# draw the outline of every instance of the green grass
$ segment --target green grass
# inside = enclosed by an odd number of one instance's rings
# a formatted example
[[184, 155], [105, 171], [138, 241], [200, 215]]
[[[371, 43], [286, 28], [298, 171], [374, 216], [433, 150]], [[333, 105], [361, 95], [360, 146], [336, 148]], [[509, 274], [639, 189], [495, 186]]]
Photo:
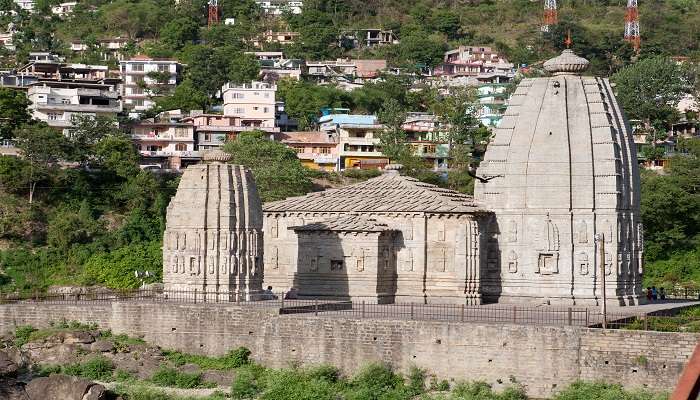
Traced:
[[161, 366], [150, 379], [150, 382], [160, 386], [169, 387], [173, 387], [185, 389], [200, 388], [213, 387], [214, 385], [202, 381], [201, 377], [201, 373], [185, 373], [166, 366]]
[[67, 365], [61, 368], [62, 374], [77, 376], [92, 380], [107, 381], [113, 381], [113, 372], [115, 368], [112, 361], [103, 356], [96, 356], [82, 363], [76, 363]]
[[210, 357], [185, 353], [177, 351], [164, 351], [166, 359], [178, 367], [186, 364], [194, 364], [203, 369], [224, 370], [231, 370], [245, 365], [249, 363], [250, 350], [244, 347], [231, 350], [222, 357]]
[[67, 321], [63, 319], [55, 322], [50, 322], [48, 328], [36, 328], [30, 325], [17, 326], [14, 335], [14, 341], [15, 346], [20, 347], [25, 344], [34, 341], [42, 340], [62, 332], [81, 331], [94, 331], [98, 326], [92, 322], [87, 324], [76, 321]]
[[[666, 332], [700, 332], [700, 306], [695, 306], [681, 310], [676, 316], [647, 316], [646, 325], [646, 330]], [[637, 330], [645, 330], [644, 320], [636, 317], [632, 321], [624, 326], [624, 329]]]
[[213, 394], [209, 396], [203, 397], [178, 396], [169, 394], [159, 388], [155, 388], [149, 384], [144, 382], [137, 382], [133, 383], [119, 383], [114, 390], [115, 393], [122, 396], [126, 400], [224, 400], [229, 398], [224, 393], [217, 391]]

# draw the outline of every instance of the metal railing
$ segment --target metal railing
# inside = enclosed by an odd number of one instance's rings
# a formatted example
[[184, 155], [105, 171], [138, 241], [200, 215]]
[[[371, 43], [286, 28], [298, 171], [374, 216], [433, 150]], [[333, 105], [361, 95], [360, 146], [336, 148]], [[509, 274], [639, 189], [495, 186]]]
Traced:
[[[139, 289], [135, 290], [68, 293], [0, 294], [0, 304], [35, 303], [54, 305], [63, 305], [91, 303], [135, 302], [197, 304], [215, 307], [239, 306], [274, 310], [282, 315], [303, 314], [319, 316], [359, 319], [384, 319], [426, 321], [445, 321], [463, 323], [491, 323], [554, 326], [570, 326], [596, 328], [602, 328], [603, 317], [598, 308], [542, 306], [538, 307], [500, 304], [480, 305], [450, 304], [445, 302], [456, 300], [446, 298], [439, 304], [440, 298], [431, 298], [432, 304], [403, 302], [400, 297], [390, 299], [396, 302], [381, 305], [376, 297], [346, 299], [317, 296], [313, 298], [291, 298], [283, 293], [266, 293], [248, 297], [231, 292], [175, 291]], [[684, 315], [677, 307], [647, 313], [622, 309], [607, 313], [607, 328], [620, 329], [700, 332], [700, 316]], [[678, 293], [674, 292], [673, 296], [685, 295], [684, 291]]]

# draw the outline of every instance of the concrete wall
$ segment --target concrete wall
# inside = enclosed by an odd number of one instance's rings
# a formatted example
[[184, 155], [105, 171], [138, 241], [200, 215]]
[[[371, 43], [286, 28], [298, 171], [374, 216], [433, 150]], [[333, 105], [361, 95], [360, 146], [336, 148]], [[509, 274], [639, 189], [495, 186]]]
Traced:
[[71, 305], [0, 305], [0, 334], [11, 332], [18, 325], [29, 324], [39, 327], [62, 318], [96, 323], [115, 332], [138, 336], [159, 346], [190, 352], [217, 355], [239, 346], [248, 346], [257, 360], [269, 366], [282, 367], [293, 361], [308, 363], [331, 363], [349, 372], [372, 360], [387, 362], [404, 371], [414, 364], [442, 378], [474, 380], [483, 379], [498, 388], [509, 383], [511, 376], [526, 385], [529, 395], [545, 398], [578, 378], [589, 380], [603, 379], [633, 387], [645, 386], [652, 389], [671, 390], [700, 338], [699, 334], [669, 333], [510, 325], [482, 325], [425, 321], [365, 320], [294, 315], [279, 316], [276, 309], [192, 304], [144, 303], [92, 303]]

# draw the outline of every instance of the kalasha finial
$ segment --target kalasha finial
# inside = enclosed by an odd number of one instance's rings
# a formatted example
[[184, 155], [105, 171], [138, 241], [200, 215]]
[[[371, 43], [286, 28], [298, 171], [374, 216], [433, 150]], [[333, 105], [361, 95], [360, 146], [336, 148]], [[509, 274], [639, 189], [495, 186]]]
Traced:
[[565, 49], [560, 55], [551, 59], [546, 61], [543, 66], [545, 70], [555, 75], [570, 74], [577, 74], [586, 70], [590, 64], [589, 61], [584, 58], [578, 56], [570, 49]]
[[226, 163], [232, 159], [231, 154], [225, 152], [219, 149], [215, 149], [204, 152], [203, 157], [202, 155], [202, 160], [207, 163]]

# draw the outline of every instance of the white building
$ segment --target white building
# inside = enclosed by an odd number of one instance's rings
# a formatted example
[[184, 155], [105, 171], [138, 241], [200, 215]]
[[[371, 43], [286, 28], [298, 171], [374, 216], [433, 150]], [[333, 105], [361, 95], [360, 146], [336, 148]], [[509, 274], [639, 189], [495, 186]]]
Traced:
[[[180, 81], [181, 75], [184, 65], [176, 60], [168, 59], [155, 59], [142, 55], [138, 55], [128, 60], [120, 61], [120, 73], [122, 78], [121, 93], [124, 103], [124, 107], [137, 113], [147, 110], [156, 105], [151, 96], [158, 95], [162, 95], [173, 89]], [[156, 75], [168, 75], [164, 78]]]
[[64, 130], [73, 126], [72, 121], [74, 115], [116, 117], [117, 113], [122, 112], [122, 106], [117, 93], [108, 85], [99, 84], [55, 82], [43, 82], [28, 88], [28, 98], [32, 103], [29, 108], [33, 118], [47, 123], [49, 126]]
[[199, 161], [201, 155], [195, 149], [194, 125], [190, 124], [167, 121], [143, 121], [132, 128], [131, 135], [141, 156], [141, 165], [154, 167], [160, 169], [179, 169], [187, 165]]
[[276, 15], [280, 15], [286, 11], [290, 12], [293, 14], [301, 14], [303, 5], [303, 1], [283, 0], [256, 0], [256, 4], [267, 14]]
[[275, 99], [276, 85], [270, 83], [253, 81], [253, 82], [240, 85], [228, 83], [222, 87], [224, 115], [229, 116], [238, 116], [246, 119], [252, 127], [269, 128], [275, 127], [275, 109], [276, 103]]
[[35, 7], [35, 1], [33, 0], [14, 0], [18, 7], [29, 12], [33, 12]]
[[77, 2], [65, 2], [54, 6], [53, 5], [51, 9], [53, 14], [58, 16], [61, 17], [65, 16], [73, 12], [74, 7], [77, 5]]

